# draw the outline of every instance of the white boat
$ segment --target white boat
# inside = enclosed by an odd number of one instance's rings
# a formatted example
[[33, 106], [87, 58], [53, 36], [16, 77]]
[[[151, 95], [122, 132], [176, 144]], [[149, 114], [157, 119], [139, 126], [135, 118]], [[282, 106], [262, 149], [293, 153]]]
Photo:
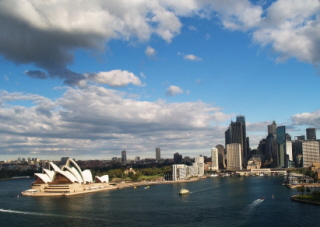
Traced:
[[227, 173], [223, 176], [228, 177], [231, 175], [228, 173]]
[[262, 174], [261, 172], [259, 176], [264, 176], [263, 172]]
[[179, 193], [179, 195], [182, 195], [190, 193], [189, 192], [189, 190], [182, 188]]
[[218, 174], [211, 174], [210, 177], [218, 177]]

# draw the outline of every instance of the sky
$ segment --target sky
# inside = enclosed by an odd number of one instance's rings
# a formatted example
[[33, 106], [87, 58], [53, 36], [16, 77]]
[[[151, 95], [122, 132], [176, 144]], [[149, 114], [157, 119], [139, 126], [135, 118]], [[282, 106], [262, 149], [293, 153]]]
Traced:
[[224, 143], [224, 133], [231, 121], [235, 121], [237, 115], [245, 115], [247, 135], [250, 139], [250, 146], [253, 150], [267, 134], [267, 125], [275, 121], [279, 127], [284, 125], [291, 136], [305, 135], [305, 128], [315, 127], [320, 137], [320, 90], [320, 0], [175, 0], [116, 0], [51, 0], [47, 1], [29, 0], [0, 0], [0, 160], [22, 157], [33, 157], [58, 160], [64, 156], [80, 159], [108, 159], [121, 156], [121, 151], [126, 149], [128, 158], [155, 158], [155, 148], [160, 146], [162, 158], [172, 158], [175, 152], [188, 156], [210, 155], [211, 148]]

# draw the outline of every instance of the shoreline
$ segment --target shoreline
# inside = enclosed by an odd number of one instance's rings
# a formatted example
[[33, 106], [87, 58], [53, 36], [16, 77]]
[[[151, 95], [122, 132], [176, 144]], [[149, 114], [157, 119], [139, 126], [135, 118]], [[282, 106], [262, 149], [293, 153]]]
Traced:
[[90, 190], [86, 190], [82, 191], [74, 192], [61, 193], [61, 192], [57, 193], [41, 192], [28, 192], [27, 190], [22, 192], [21, 193], [22, 196], [33, 196], [37, 197], [44, 196], [42, 197], [49, 196], [69, 196], [85, 194], [98, 192], [112, 190], [116, 190], [133, 187], [146, 186], [162, 184], [183, 183], [194, 182], [199, 180], [201, 178], [193, 178], [190, 180], [168, 181], [161, 181], [149, 182], [145, 181], [141, 182], [134, 182], [130, 183], [126, 182], [121, 182], [117, 184], [113, 185], [112, 183], [108, 183], [107, 185], [103, 184], [105, 186], [103, 187]]
[[320, 206], [320, 202], [306, 200], [298, 198], [300, 195], [294, 195], [289, 198], [293, 201], [298, 202], [311, 204]]

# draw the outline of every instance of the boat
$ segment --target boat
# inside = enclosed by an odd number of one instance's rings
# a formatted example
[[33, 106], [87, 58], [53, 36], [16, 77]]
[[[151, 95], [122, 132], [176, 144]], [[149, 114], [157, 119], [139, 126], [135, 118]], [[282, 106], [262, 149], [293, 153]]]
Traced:
[[260, 200], [264, 200], [265, 198], [266, 197], [261, 197]]
[[151, 188], [150, 187], [150, 186], [146, 186], [145, 189]]
[[228, 177], [231, 175], [228, 173], [227, 173], [223, 176]]
[[218, 177], [218, 174], [211, 174], [210, 177]]
[[189, 190], [182, 188], [179, 193], [179, 195], [182, 195], [190, 193], [189, 192]]

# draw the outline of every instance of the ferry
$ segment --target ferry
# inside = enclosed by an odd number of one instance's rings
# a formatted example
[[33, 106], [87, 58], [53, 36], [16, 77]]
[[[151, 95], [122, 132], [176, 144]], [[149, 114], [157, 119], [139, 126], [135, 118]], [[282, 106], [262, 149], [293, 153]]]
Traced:
[[179, 193], [179, 195], [182, 195], [190, 193], [189, 192], [189, 190], [182, 188]]

